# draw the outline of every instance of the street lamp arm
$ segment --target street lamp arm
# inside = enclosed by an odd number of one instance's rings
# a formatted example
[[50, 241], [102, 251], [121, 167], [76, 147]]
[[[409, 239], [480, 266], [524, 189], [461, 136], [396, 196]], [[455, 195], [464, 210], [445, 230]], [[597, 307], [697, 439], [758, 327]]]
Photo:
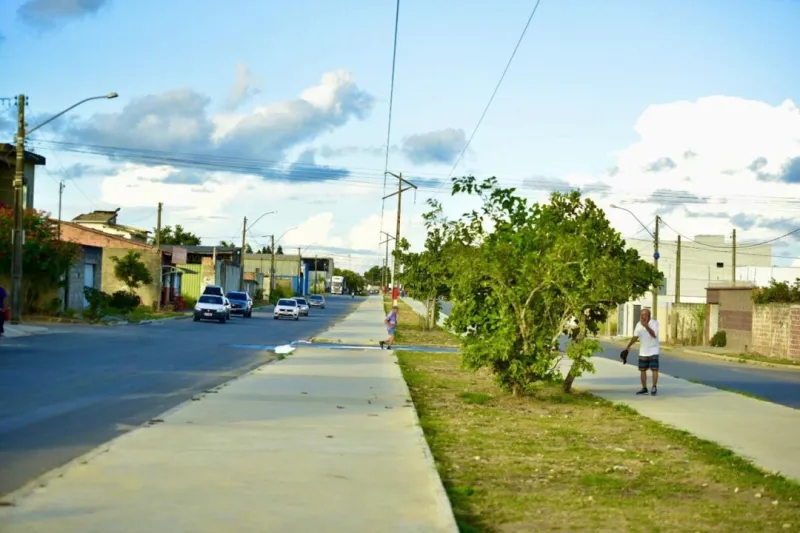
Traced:
[[642, 227], [651, 237], [655, 238], [655, 236], [643, 222], [639, 219], [637, 215], [630, 210], [613, 204], [609, 207], [625, 211], [631, 215]]
[[272, 214], [276, 214], [278, 212], [276, 211], [272, 211], [264, 213], [262, 215], [258, 217], [255, 221], [250, 224], [247, 228], [248, 231], [258, 222], [265, 216]]
[[45, 121], [34, 127], [26, 131], [26, 134], [29, 135], [37, 130], [53, 121], [62, 116], [73, 109], [85, 103], [93, 100], [102, 99], [111, 99], [119, 97], [117, 93], [112, 92], [107, 95], [91, 97], [84, 99], [69, 107]]

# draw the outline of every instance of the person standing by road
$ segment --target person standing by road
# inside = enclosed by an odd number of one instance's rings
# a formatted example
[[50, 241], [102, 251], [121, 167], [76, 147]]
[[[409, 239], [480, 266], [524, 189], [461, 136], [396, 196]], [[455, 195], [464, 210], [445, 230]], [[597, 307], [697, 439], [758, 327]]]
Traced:
[[640, 317], [640, 321], [634, 330], [633, 335], [625, 350], [621, 354], [623, 365], [627, 363], [628, 352], [632, 345], [638, 340], [640, 344], [638, 363], [642, 388], [636, 394], [641, 395], [648, 394], [647, 381], [647, 370], [649, 369], [652, 374], [652, 389], [648, 392], [655, 397], [657, 390], [659, 371], [659, 359], [660, 345], [658, 335], [659, 329], [659, 325], [657, 320], [651, 318], [651, 311], [648, 309], [642, 309]]
[[0, 286], [0, 337], [4, 336], [4, 332], [5, 312], [6, 314], [8, 295], [6, 289], [2, 286]]
[[394, 343], [398, 318], [397, 317], [399, 309], [398, 305], [394, 305], [390, 313], [385, 317], [384, 323], [387, 329], [388, 336], [386, 340], [380, 342], [381, 349], [387, 349], [391, 350]]

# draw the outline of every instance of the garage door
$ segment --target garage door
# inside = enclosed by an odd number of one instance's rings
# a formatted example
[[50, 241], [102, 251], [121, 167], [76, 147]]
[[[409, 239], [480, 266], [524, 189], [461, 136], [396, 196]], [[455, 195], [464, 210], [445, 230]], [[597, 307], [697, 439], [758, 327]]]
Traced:
[[[84, 287], [94, 288], [95, 274], [95, 264], [84, 264]], [[89, 308], [89, 303], [84, 294], [84, 308]]]

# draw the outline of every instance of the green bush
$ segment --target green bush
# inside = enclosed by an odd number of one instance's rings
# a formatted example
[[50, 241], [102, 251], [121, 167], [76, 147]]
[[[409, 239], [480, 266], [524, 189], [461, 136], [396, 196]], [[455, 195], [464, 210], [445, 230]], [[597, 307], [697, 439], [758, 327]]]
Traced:
[[118, 311], [123, 314], [127, 314], [137, 308], [141, 303], [141, 298], [136, 294], [124, 290], [120, 290], [115, 292], [111, 295], [109, 303], [110, 307]]
[[294, 296], [293, 292], [290, 288], [283, 286], [279, 285], [270, 293], [269, 298], [269, 304], [275, 305], [279, 299], [284, 298], [290, 298]]
[[108, 309], [110, 308], [111, 296], [106, 293], [91, 287], [84, 287], [84, 295], [90, 306], [84, 310], [84, 316], [92, 320], [97, 320], [107, 313]]
[[184, 299], [185, 307], [186, 310], [191, 310], [195, 308], [197, 304], [197, 299], [192, 297], [187, 296], [187, 297], [182, 298]]
[[710, 345], [713, 347], [725, 347], [727, 343], [727, 336], [725, 331], [717, 331], [710, 340]]

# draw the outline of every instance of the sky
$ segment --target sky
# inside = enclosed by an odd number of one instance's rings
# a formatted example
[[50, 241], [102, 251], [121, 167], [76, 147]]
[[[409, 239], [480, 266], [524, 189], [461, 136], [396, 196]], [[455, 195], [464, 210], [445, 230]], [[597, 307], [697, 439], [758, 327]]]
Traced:
[[[63, 219], [98, 209], [120, 209], [119, 223], [153, 229], [159, 201], [164, 203], [163, 224], [180, 224], [209, 244], [241, 239], [244, 216], [250, 220], [247, 241], [260, 248], [273, 235], [285, 249], [301, 249], [305, 255], [332, 256], [337, 266], [362, 271], [382, 261], [381, 231], [394, 233], [397, 199], [381, 200], [397, 188], [397, 179], [385, 176], [396, 0], [229, 0], [224, 5], [203, 0], [5, 0], [0, 3], [0, 57], [4, 65], [0, 97], [28, 96], [27, 120], [30, 128], [82, 99], [117, 92], [119, 98], [88, 101], [29, 136], [28, 147], [47, 158], [47, 166], [36, 171], [35, 207], [57, 214], [59, 182], [64, 180]], [[436, 198], [453, 217], [474, 206], [474, 200], [450, 194], [450, 176], [494, 177], [534, 201], [546, 201], [549, 191], [579, 188], [605, 209], [611, 222], [628, 238], [648, 238], [636, 217], [652, 229], [656, 214], [663, 218], [661, 238], [737, 232], [740, 243], [774, 239], [800, 227], [800, 72], [798, 68], [800, 1], [686, 0], [543, 0], [479, 129], [475, 129], [535, 3], [518, 0], [401, 0], [388, 167], [419, 187], [403, 195], [401, 233], [417, 250], [424, 244], [426, 200]], [[774, 241], [774, 264], [800, 264], [800, 240], [791, 236]], [[13, 99], [0, 108], [0, 136], [12, 142], [15, 110]]]

